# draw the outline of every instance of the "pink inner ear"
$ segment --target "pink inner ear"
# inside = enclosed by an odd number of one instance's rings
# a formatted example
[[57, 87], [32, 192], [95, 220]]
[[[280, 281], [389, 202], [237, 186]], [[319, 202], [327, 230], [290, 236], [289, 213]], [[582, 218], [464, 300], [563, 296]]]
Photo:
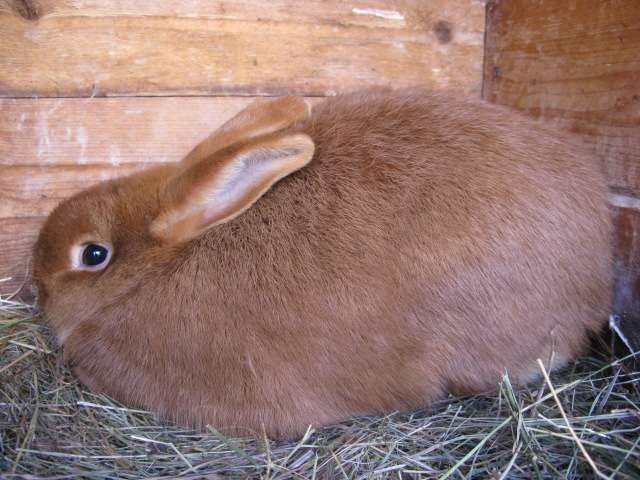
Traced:
[[265, 139], [243, 146], [235, 152], [221, 158], [213, 157], [187, 168], [173, 183], [175, 202], [159, 216], [151, 225], [151, 231], [154, 236], [172, 242], [185, 241], [203, 233], [206, 229], [230, 220], [245, 211], [263, 195], [276, 182], [306, 165], [312, 158], [314, 150], [313, 141], [305, 134], [292, 134], [285, 136]]

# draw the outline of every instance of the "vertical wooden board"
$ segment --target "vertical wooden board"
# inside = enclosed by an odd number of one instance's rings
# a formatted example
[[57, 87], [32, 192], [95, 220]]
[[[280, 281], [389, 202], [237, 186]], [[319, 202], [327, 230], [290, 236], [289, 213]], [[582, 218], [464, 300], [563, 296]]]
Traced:
[[[640, 211], [636, 208], [615, 208], [616, 237], [615, 256], [615, 263], [616, 281], [614, 290], [613, 307], [614, 313], [619, 316], [621, 329], [630, 345], [637, 350], [640, 349]], [[639, 200], [632, 203], [640, 204]]]
[[[354, 7], [344, 14], [344, 22], [336, 18], [336, 2], [313, 2], [315, 9], [300, 17], [293, 14], [280, 21], [248, 14], [228, 19], [202, 14], [186, 15], [184, 6], [174, 15], [162, 8], [163, 2], [142, 2], [147, 7], [139, 12], [132, 2], [106, 2], [102, 9], [84, 9], [82, 1], [77, 8], [54, 9], [48, 14], [20, 14], [20, 8], [6, 9], [0, 17], [0, 96], [11, 97], [52, 96], [191, 95], [273, 95], [291, 93], [320, 96], [371, 85], [418, 86], [445, 88], [470, 93], [479, 93], [480, 87], [483, 37], [481, 24], [469, 30], [457, 26], [458, 19], [470, 12], [469, 18], [482, 19], [483, 3], [473, 0], [457, 0], [455, 9], [444, 2], [423, 2], [416, 0], [401, 2], [402, 11], [378, 1], [376, 8]], [[372, 25], [353, 24], [350, 20], [371, 17], [376, 20]], [[381, 24], [401, 24], [399, 28], [384, 28]], [[323, 15], [325, 5], [328, 10], [328, 22]], [[245, 2], [256, 9], [259, 2]]]
[[577, 132], [604, 162], [612, 187], [640, 193], [640, 51], [640, 2], [636, 0], [498, 0], [488, 3], [483, 96], [490, 101], [507, 105], [536, 116], [543, 117], [563, 128]]

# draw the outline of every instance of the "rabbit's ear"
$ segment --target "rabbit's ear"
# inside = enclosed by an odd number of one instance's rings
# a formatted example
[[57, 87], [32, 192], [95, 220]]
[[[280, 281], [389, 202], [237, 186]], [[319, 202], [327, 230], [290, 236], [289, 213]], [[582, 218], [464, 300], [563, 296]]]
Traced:
[[205, 159], [216, 152], [240, 142], [245, 142], [260, 136], [271, 134], [284, 129], [296, 122], [307, 118], [310, 113], [310, 106], [303, 98], [290, 96], [267, 100], [260, 99], [255, 101], [212, 133], [209, 137], [196, 146], [182, 161], [186, 164], [192, 164]]
[[150, 232], [157, 238], [170, 243], [176, 243], [192, 239], [211, 227], [228, 221], [241, 214], [262, 196], [276, 182], [306, 165], [312, 158], [314, 151], [314, 144], [311, 138], [305, 134], [298, 133], [287, 135], [264, 137], [250, 143], [246, 143], [234, 149], [228, 149], [183, 169], [168, 183], [166, 191], [165, 203], [158, 217], [151, 223]]

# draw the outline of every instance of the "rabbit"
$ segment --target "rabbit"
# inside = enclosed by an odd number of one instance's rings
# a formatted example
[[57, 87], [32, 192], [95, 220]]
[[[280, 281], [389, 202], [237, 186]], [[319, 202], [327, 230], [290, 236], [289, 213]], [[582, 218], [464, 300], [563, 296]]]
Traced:
[[152, 167], [126, 177], [100, 183], [62, 202], [45, 221], [34, 248], [33, 271], [39, 306], [81, 383], [130, 405], [147, 408], [168, 420], [201, 429], [209, 425], [229, 435], [268, 435], [273, 438], [298, 437], [310, 426], [319, 427], [360, 415], [375, 415], [422, 408], [448, 394], [465, 395], [495, 388], [506, 369], [513, 382], [524, 384], [539, 377], [538, 357], [555, 370], [582, 353], [609, 313], [612, 282], [612, 221], [601, 164], [574, 139], [513, 111], [478, 100], [414, 89], [373, 90], [338, 95], [309, 107], [305, 100], [294, 96], [254, 102], [214, 132], [181, 161]]

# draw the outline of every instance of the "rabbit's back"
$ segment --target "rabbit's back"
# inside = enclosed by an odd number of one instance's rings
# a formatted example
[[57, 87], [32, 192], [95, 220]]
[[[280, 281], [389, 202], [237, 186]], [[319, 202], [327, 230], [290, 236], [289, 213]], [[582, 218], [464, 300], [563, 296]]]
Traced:
[[[467, 391], [491, 387], [505, 368], [519, 381], [527, 381], [536, 370], [535, 359], [541, 357], [560, 365], [583, 348], [589, 333], [597, 330], [608, 314], [611, 278], [610, 241], [611, 226], [603, 176], [597, 162], [568, 135], [561, 135], [515, 113], [481, 102], [413, 92], [369, 92], [338, 97], [318, 105], [309, 121], [294, 127], [311, 135], [316, 145], [316, 156], [306, 168], [284, 180], [228, 229], [251, 241], [252, 260], [242, 268], [260, 284], [249, 282], [250, 290], [267, 292], [265, 298], [277, 288], [284, 312], [295, 312], [282, 328], [299, 341], [332, 365], [326, 368], [349, 377], [396, 385], [399, 399], [425, 398], [424, 379], [428, 377], [429, 389]], [[303, 354], [317, 365], [317, 356]]]

